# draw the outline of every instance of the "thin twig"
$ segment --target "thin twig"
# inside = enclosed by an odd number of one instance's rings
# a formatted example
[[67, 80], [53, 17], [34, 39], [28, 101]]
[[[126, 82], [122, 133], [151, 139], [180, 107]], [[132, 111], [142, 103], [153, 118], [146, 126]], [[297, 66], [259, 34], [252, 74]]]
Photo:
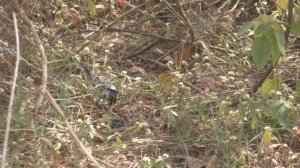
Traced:
[[101, 31], [97, 32], [91, 40], [90, 38], [90, 41], [84, 44], [75, 52], [79, 53], [92, 42], [96, 41], [98, 39], [102, 32], [107, 30], [117, 23], [117, 22], [130, 14], [135, 11], [143, 7], [149, 3], [153, 1], [151, 0], [147, 0], [147, 1], [139, 5], [134, 8], [131, 9], [125, 13], [121, 16], [116, 19], [112, 22], [104, 27]]
[[[24, 11], [19, 8], [18, 3], [16, 0], [14, 0], [16, 10], [17, 10], [20, 15], [22, 19], [30, 28], [36, 43], [39, 47], [39, 50], [42, 57], [42, 70], [43, 72], [41, 89], [39, 89], [41, 97], [37, 100], [41, 102], [43, 99], [45, 95], [52, 106], [53, 106], [63, 119], [65, 123], [67, 126], [68, 130], [71, 134], [72, 137], [78, 146], [81, 152], [88, 156], [89, 159], [93, 162], [96, 167], [101, 168], [102, 168], [97, 161], [91, 154], [79, 139], [76, 135], [60, 107], [59, 106], [55, 101], [50, 93], [46, 88], [47, 80], [47, 58], [45, 53], [44, 48], [38, 35], [34, 28], [32, 23], [29, 19], [25, 14]], [[102, 162], [104, 165], [111, 167], [115, 167], [103, 161]], [[32, 85], [31, 86], [35, 87], [33, 84], [28, 81], [26, 82]]]
[[14, 0], [14, 6], [16, 10], [22, 19], [27, 25], [32, 33], [34, 40], [39, 49], [40, 55], [41, 53], [42, 63], [42, 83], [40, 87], [41, 89], [41, 93], [38, 98], [37, 100], [36, 107], [36, 112], [42, 103], [44, 98], [44, 94], [43, 94], [47, 87], [47, 79], [48, 75], [47, 70], [47, 64], [48, 60], [46, 55], [45, 52], [44, 46], [42, 44], [41, 40], [38, 35], [32, 23], [23, 10], [21, 9], [20, 8], [18, 3], [17, 0]]
[[152, 48], [156, 45], [160, 43], [161, 41], [162, 40], [158, 39], [156, 40], [143, 49], [142, 49], [139, 51], [128, 56], [123, 58], [122, 60], [128, 59], [142, 54]]
[[149, 33], [140, 32], [132, 30], [126, 29], [113, 28], [109, 28], [108, 30], [107, 28], [107, 31], [111, 31], [124, 32], [135, 34], [137, 34], [145, 36], [158, 38], [164, 40], [175, 42], [177, 42], [177, 43], [181, 41], [179, 39], [175, 39], [159, 35], [157, 35]]
[[12, 109], [14, 102], [15, 93], [17, 77], [18, 77], [18, 71], [20, 59], [20, 50], [19, 39], [17, 21], [16, 16], [14, 12], [13, 13], [14, 27], [15, 31], [16, 41], [16, 61], [15, 66], [13, 79], [11, 91], [9, 104], [8, 109], [7, 120], [5, 134], [3, 146], [2, 158], [1, 167], [4, 168], [5, 168], [6, 157], [8, 142], [10, 129], [10, 125], [12, 116]]
[[[96, 166], [101, 168], [104, 166], [100, 166], [96, 159], [91, 154], [79, 139], [73, 129], [69, 122], [67, 120], [66, 116], [65, 116], [63, 111], [56, 102], [48, 90], [45, 90], [45, 95], [49, 101], [50, 103], [54, 108], [60, 115], [63, 119], [64, 120], [69, 132], [70, 133], [72, 137], [75, 141], [80, 150], [80, 151], [84, 152], [95, 165]], [[107, 166], [112, 167], [116, 167], [112, 165], [103, 161], [99, 160], [101, 163], [106, 165]]]
[[175, 1], [177, 8], [178, 13], [179, 13], [186, 23], [189, 29], [189, 31], [191, 38], [191, 43], [195, 42], [195, 33], [190, 21], [189, 20], [184, 11], [181, 4], [180, 4], [179, 0], [175, 0]]

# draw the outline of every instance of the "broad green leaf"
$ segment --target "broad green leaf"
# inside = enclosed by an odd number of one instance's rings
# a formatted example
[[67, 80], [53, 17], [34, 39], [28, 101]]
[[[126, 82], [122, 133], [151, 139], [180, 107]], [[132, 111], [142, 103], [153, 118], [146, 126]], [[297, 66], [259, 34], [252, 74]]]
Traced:
[[288, 1], [290, 0], [276, 0], [277, 7], [277, 11], [281, 13], [285, 11], [287, 8], [288, 10]]
[[276, 28], [275, 30], [277, 30], [281, 28], [280, 24], [285, 24], [285, 22], [283, 22], [277, 19], [274, 19], [273, 15], [269, 15], [261, 14], [261, 15], [254, 19], [254, 20], [247, 22], [243, 24], [239, 31], [239, 34], [243, 34], [247, 32], [250, 28], [254, 27], [256, 34], [254, 35], [259, 36], [264, 33], [268, 32], [268, 30], [272, 27], [273, 29]]
[[259, 25], [255, 30], [254, 32], [254, 36], [259, 36], [263, 34], [268, 33], [270, 30], [272, 25], [271, 22], [267, 22], [269, 23], [264, 23]]
[[286, 23], [279, 20], [270, 15], [261, 15], [262, 19], [260, 20], [262, 20], [259, 24], [255, 24], [258, 26], [256, 26], [254, 34], [257, 35], [268, 33], [271, 29], [279, 31], [283, 30], [282, 29], [281, 25]]
[[275, 91], [276, 91], [280, 90], [281, 82], [281, 76], [277, 75], [278, 76], [274, 76], [273, 79], [266, 79], [262, 85], [262, 87], [260, 89], [261, 95], [264, 97], [268, 96], [270, 93], [270, 92], [274, 90]]
[[296, 92], [299, 97], [300, 95], [300, 80], [297, 80], [296, 83]]
[[258, 70], [259, 69], [260, 69], [266, 64], [271, 53], [271, 46], [269, 42], [265, 36], [260, 36], [262, 37], [255, 37], [252, 44], [251, 50], [254, 60], [255, 64]]
[[281, 56], [281, 53], [278, 47], [276, 38], [275, 34], [273, 30], [270, 30], [269, 32], [265, 34], [266, 39], [267, 37], [269, 44], [270, 42], [271, 48], [271, 53], [273, 60], [274, 63], [278, 61]]
[[286, 127], [284, 128], [289, 128], [293, 127], [294, 124], [297, 118], [297, 111], [293, 110], [292, 111], [291, 105], [289, 102], [282, 100], [277, 100], [273, 105], [272, 103], [271, 109], [273, 114], [273, 118], [275, 118], [281, 126]]
[[277, 46], [282, 55], [282, 56], [286, 56], [285, 44], [286, 44], [284, 36], [284, 33], [281, 31], [274, 31], [275, 37], [277, 42]]
[[300, 36], [300, 6], [296, 6], [295, 8], [294, 6], [293, 19], [292, 17], [291, 28], [291, 33], [297, 36]]
[[271, 52], [273, 60], [273, 63], [277, 63], [281, 56], [285, 55], [285, 41], [284, 36], [282, 32], [274, 31], [275, 30], [270, 30], [269, 32], [265, 34], [265, 35], [269, 42], [271, 46]]
[[90, 13], [90, 16], [93, 17], [96, 15], [96, 9], [95, 5], [94, 0], [88, 0], [88, 4]]

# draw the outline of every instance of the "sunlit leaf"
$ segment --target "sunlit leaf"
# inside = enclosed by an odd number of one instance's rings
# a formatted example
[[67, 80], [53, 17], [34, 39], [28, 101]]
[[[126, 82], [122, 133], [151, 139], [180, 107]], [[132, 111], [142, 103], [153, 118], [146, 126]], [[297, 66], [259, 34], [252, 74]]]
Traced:
[[292, 17], [291, 28], [291, 33], [297, 36], [300, 36], [300, 6], [296, 6], [295, 8], [294, 6], [293, 19]]
[[281, 13], [285, 11], [287, 8], [288, 10], [288, 1], [290, 0], [276, 0], [277, 7], [277, 11]]
[[126, 143], [125, 145], [119, 136], [116, 136], [116, 142], [115, 143], [117, 147], [122, 148], [126, 148]]
[[273, 135], [272, 134], [271, 128], [267, 127], [266, 127], [263, 134], [263, 139], [262, 140], [264, 145], [268, 146], [269, 145], [270, 145], [272, 138]]
[[266, 79], [262, 85], [262, 87], [260, 89], [261, 94], [264, 98], [265, 97], [269, 95], [271, 91], [276, 91], [280, 90], [281, 83], [282, 79], [281, 76], [277, 75], [279, 76], [274, 76], [273, 79]]
[[96, 10], [94, 0], [87, 0], [89, 8], [91, 18], [92, 16], [93, 18], [96, 14]]
[[170, 94], [177, 91], [177, 87], [176, 78], [175, 74], [169, 73], [163, 73], [165, 74], [160, 74], [157, 79], [158, 85], [159, 83], [161, 87], [161, 91], [165, 94]]
[[260, 69], [266, 64], [271, 53], [271, 46], [269, 42], [265, 36], [260, 36], [262, 37], [255, 37], [252, 44], [251, 50], [254, 60], [255, 64], [258, 69]]
[[296, 91], [297, 95], [300, 95], [300, 80], [297, 80], [296, 83]]
[[255, 114], [251, 119], [251, 123], [250, 121], [251, 125], [250, 126], [253, 131], [256, 127], [257, 123], [257, 118]]
[[268, 32], [269, 32], [272, 27], [271, 28], [272, 24], [271, 26], [270, 22], [266, 23], [265, 23], [258, 25], [254, 32], [254, 37], [258, 37]]

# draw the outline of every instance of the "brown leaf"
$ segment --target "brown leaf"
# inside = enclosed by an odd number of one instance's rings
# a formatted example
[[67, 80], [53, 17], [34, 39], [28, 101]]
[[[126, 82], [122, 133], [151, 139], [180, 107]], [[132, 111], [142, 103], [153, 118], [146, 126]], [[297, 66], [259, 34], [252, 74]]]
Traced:
[[146, 22], [142, 24], [141, 29], [143, 32], [147, 32], [148, 31], [150, 26], [151, 26], [149, 22]]
[[190, 46], [183, 48], [182, 51], [176, 54], [175, 64], [177, 67], [181, 67], [182, 60], [183, 61], [189, 61], [187, 60], [191, 57], [192, 47], [193, 46]]
[[176, 83], [177, 85], [176, 80], [176, 76], [174, 74], [170, 73], [163, 73], [165, 74], [160, 74], [157, 79], [157, 82], [160, 84], [162, 92], [165, 94], [169, 94], [173, 92], [176, 92], [177, 90]]

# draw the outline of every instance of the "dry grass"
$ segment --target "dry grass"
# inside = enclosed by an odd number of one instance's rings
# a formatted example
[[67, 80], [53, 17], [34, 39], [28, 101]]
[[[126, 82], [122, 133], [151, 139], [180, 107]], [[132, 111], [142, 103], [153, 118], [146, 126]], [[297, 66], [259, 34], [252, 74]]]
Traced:
[[[186, 29], [173, 15], [168, 20], [172, 29], [165, 28], [164, 18], [153, 18], [141, 11], [148, 11], [151, 15], [156, 10], [169, 11], [158, 4], [149, 5], [121, 18], [117, 19], [130, 9], [117, 9], [99, 17], [100, 26], [93, 20], [78, 25], [77, 20], [88, 16], [87, 9], [83, 2], [66, 2], [62, 5], [59, 1], [51, 3], [32, 1], [21, 6], [32, 21], [46, 50], [48, 61], [48, 79], [47, 88], [58, 104], [79, 139], [97, 160], [118, 167], [188, 167], [192, 168], [209, 166], [226, 167], [299, 167], [299, 153], [289, 146], [284, 145], [292, 134], [292, 130], [281, 127], [276, 119], [272, 118], [270, 111], [271, 100], [264, 100], [258, 93], [249, 98], [247, 92], [261, 75], [254, 68], [250, 55], [251, 38], [236, 35], [238, 22], [233, 22], [231, 14], [222, 15], [216, 11], [217, 5], [198, 11], [193, 8], [186, 11], [197, 40], [203, 40], [209, 49], [208, 53], [202, 50], [203, 45], [195, 42], [191, 58], [178, 70], [174, 64], [174, 55], [182, 49], [183, 43], [171, 41], [160, 41], [152, 48], [132, 57], [148, 45], [142, 45], [153, 38], [137, 34], [113, 31], [98, 32], [103, 23], [112, 23], [117, 20], [115, 27], [126, 27], [136, 31], [147, 32], [164, 36], [169, 33], [171, 39], [190, 39]], [[7, 162], [12, 167], [94, 167], [93, 163], [80, 150], [71, 135], [64, 120], [54, 109], [45, 98], [40, 107], [36, 108], [36, 102], [40, 92], [25, 81], [25, 77], [36, 86], [41, 85], [41, 59], [27, 27], [20, 22], [21, 54], [24, 60], [21, 60], [20, 75], [24, 78], [19, 78], [10, 133]], [[5, 122], [12, 77], [14, 57], [14, 44], [13, 25], [3, 18], [10, 19], [9, 5], [1, 2], [4, 10], [0, 15], [0, 21], [4, 23], [0, 29], [7, 33], [1, 35], [0, 49], [5, 52], [0, 59], [0, 103], [1, 119]], [[79, 61], [89, 64], [95, 74], [99, 74], [111, 79], [120, 92], [116, 105], [108, 106], [105, 100], [95, 99], [92, 86], [79, 66]], [[171, 72], [175, 82], [171, 83], [175, 90], [163, 91], [156, 79], [165, 72]], [[290, 102], [291, 107], [297, 109], [298, 100], [290, 101], [290, 96], [297, 96], [290, 86], [284, 86], [281, 97]], [[265, 126], [272, 127], [273, 137], [271, 143], [267, 146], [262, 143]], [[0, 143], [4, 138], [5, 125], [3, 121], [0, 125]], [[288, 72], [289, 67], [296, 71], [294, 66], [284, 62], [284, 71]], [[79, 53], [77, 51], [90, 39], [94, 40]], [[75, 28], [61, 29], [70, 23], [75, 24]], [[116, 121], [124, 123], [122, 127], [114, 128]], [[287, 60], [297, 59], [291, 54]], [[99, 33], [98, 37], [93, 37], [93, 32]], [[287, 73], [286, 78], [290, 79], [291, 74]], [[51, 14], [56, 11], [55, 19]], [[238, 105], [232, 105], [238, 99]], [[261, 109], [261, 113], [252, 112]], [[255, 129], [250, 128], [255, 123]], [[157, 9], [151, 7], [157, 5]]]

